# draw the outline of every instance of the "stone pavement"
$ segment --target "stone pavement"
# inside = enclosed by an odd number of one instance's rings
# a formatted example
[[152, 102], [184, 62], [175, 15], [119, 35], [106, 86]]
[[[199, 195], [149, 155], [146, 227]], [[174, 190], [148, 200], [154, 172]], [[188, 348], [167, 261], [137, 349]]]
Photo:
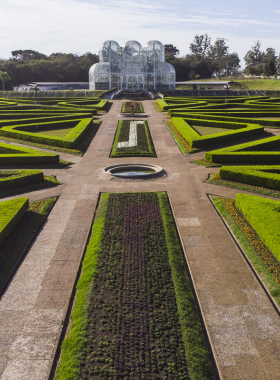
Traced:
[[[0, 380], [44, 380], [48, 378], [79, 269], [100, 192], [149, 191], [167, 191], [170, 200], [206, 328], [221, 377], [227, 380], [249, 380], [280, 379], [280, 321], [279, 316], [208, 199], [207, 193], [233, 197], [239, 191], [203, 183], [209, 174], [219, 170], [214, 168], [206, 169], [189, 162], [204, 155], [200, 153], [188, 156], [183, 156], [163, 122], [163, 115], [156, 112], [150, 100], [143, 103], [158, 158], [109, 158], [118, 120], [122, 119], [120, 112], [123, 101], [114, 101], [109, 113], [103, 116], [103, 123], [84, 156], [75, 160], [76, 164], [68, 168], [58, 170], [50, 169], [43, 171], [48, 174], [55, 174], [64, 184], [56, 188], [38, 191], [28, 194], [31, 200], [39, 199], [51, 195], [59, 195], [58, 200], [41, 231], [0, 302]], [[165, 173], [162, 177], [149, 180], [125, 180], [111, 177], [103, 173], [103, 168], [113, 163], [152, 163], [164, 167]]]

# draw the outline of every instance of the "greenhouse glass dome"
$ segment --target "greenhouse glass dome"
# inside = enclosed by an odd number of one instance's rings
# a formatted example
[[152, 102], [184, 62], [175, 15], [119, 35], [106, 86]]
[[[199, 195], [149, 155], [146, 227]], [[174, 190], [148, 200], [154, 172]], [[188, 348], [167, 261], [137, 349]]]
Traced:
[[89, 90], [108, 90], [112, 88], [122, 89], [137, 90], [142, 89], [146, 90], [150, 89], [159, 90], [175, 89], [176, 74], [173, 66], [165, 61], [165, 49], [161, 42], [153, 40], [146, 43], [143, 48], [139, 42], [131, 40], [126, 42], [122, 48], [117, 42], [109, 40], [104, 42], [101, 46], [99, 52], [100, 62], [95, 64], [90, 68], [89, 75]]

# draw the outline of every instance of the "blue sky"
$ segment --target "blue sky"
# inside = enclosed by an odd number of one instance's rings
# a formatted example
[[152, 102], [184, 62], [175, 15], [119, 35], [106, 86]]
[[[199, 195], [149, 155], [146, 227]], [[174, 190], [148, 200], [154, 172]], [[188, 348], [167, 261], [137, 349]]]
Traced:
[[274, 47], [280, 54], [280, 2], [275, 0], [262, 1], [258, 0], [211, 1], [207, 0], [188, 1], [174, 0], [149, 1], [142, 0], [29, 0], [25, 2], [21, 0], [0, 0], [0, 57], [9, 58], [11, 50], [24, 49], [32, 49], [47, 54], [55, 52], [62, 52], [82, 54], [86, 52], [98, 53], [99, 47], [102, 42], [108, 39], [116, 40], [121, 45], [128, 40], [133, 39], [138, 41], [143, 45], [149, 40], [156, 39], [165, 44], [174, 44], [180, 51], [180, 56], [187, 54], [194, 35], [208, 33], [214, 41], [217, 37], [225, 37], [231, 52], [237, 52], [242, 59], [256, 39], [261, 41], [263, 50], [269, 47]]

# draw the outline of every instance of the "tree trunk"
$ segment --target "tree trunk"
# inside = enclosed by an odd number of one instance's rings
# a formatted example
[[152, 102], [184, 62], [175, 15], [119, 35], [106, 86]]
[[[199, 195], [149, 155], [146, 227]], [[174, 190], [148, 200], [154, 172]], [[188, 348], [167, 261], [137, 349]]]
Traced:
[[5, 82], [6, 81], [2, 80], [3, 86], [3, 91], [5, 91]]

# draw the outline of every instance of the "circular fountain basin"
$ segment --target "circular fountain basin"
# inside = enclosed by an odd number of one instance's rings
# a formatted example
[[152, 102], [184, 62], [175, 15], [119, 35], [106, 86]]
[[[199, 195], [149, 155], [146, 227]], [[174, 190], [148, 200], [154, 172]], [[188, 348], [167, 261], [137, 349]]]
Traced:
[[123, 164], [119, 165], [116, 165], [110, 166], [104, 169], [104, 173], [118, 177], [127, 178], [138, 178], [150, 176], [160, 173], [162, 170], [162, 168], [156, 165], [142, 164]]

